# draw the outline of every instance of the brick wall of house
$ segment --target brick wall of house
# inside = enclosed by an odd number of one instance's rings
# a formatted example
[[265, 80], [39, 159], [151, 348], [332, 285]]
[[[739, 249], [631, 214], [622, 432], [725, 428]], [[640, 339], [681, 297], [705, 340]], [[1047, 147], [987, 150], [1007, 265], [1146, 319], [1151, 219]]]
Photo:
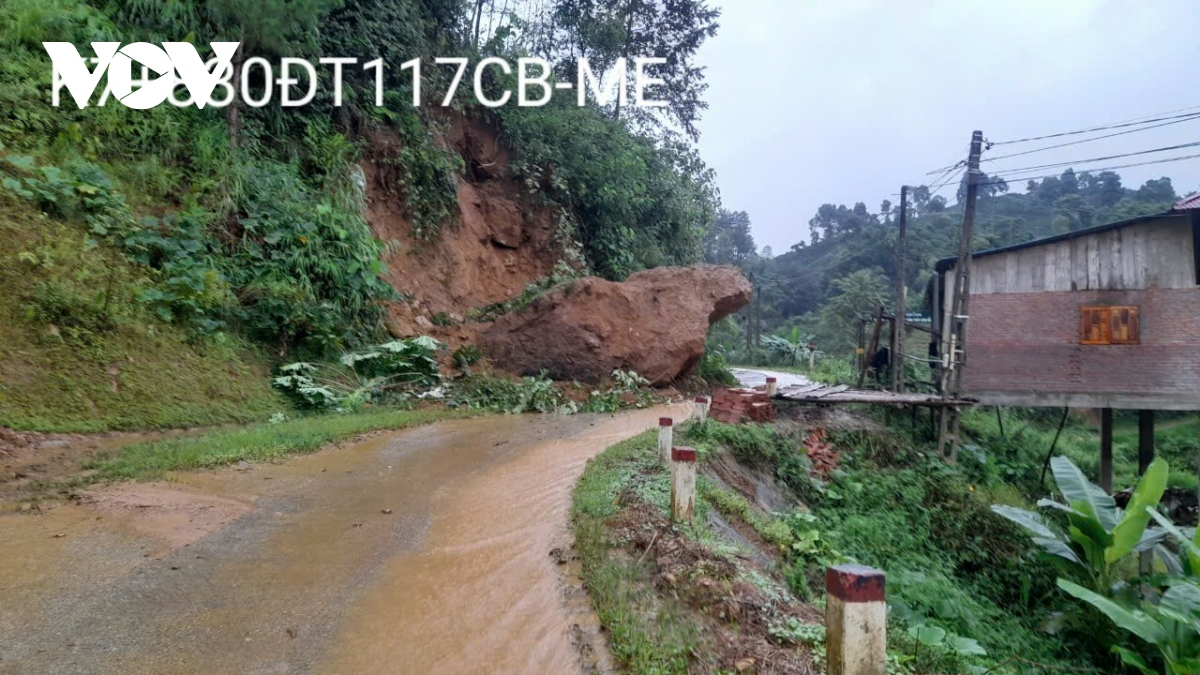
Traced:
[[[1118, 393], [1186, 394], [1193, 399], [1200, 390], [1200, 288], [1115, 291], [1094, 291], [972, 295], [971, 301], [964, 387], [969, 395], [970, 391], [1101, 394]], [[1080, 308], [1085, 305], [1138, 305], [1141, 345], [1080, 345]]]

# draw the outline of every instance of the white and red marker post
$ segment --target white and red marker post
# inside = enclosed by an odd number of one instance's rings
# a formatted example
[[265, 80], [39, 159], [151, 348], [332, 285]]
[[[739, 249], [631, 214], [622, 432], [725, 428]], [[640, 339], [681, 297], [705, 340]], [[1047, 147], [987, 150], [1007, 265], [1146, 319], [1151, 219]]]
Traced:
[[766, 377], [766, 394], [770, 397], [774, 397], [777, 393], [778, 386], [776, 377]]
[[673, 419], [670, 417], [660, 417], [658, 431], [658, 447], [660, 457], [664, 464], [670, 465], [671, 460], [671, 449], [673, 445]]
[[886, 622], [885, 575], [883, 571], [860, 565], [841, 565], [827, 568], [826, 633], [827, 675], [886, 675]]
[[672, 447], [671, 452], [671, 494], [672, 514], [676, 521], [690, 521], [694, 518], [696, 495], [696, 478], [697, 472], [696, 465], [697, 453], [694, 448], [686, 447]]
[[695, 405], [694, 414], [697, 421], [702, 424], [708, 419], [709, 399], [703, 396], [695, 397]]

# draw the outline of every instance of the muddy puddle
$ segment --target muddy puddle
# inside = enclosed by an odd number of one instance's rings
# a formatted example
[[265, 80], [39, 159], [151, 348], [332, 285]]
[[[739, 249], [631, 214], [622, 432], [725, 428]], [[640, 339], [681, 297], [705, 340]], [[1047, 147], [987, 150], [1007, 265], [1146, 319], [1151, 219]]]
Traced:
[[[608, 445], [654, 426], [662, 408], [610, 416], [515, 416], [446, 422], [373, 438], [278, 464], [172, 476], [170, 482], [146, 487], [118, 486], [119, 494], [38, 514], [0, 514], [0, 673], [568, 673], [607, 668], [588, 641], [597, 631], [585, 597], [571, 589], [572, 563], [550, 550], [567, 546], [570, 491], [587, 460]], [[176, 510], [155, 519], [156, 507]], [[688, 408], [680, 407], [666, 414], [684, 415]]]
[[0, 427], [0, 510], [20, 510], [23, 500], [41, 498], [49, 485], [88, 475], [82, 467], [88, 460], [134, 443], [203, 433], [216, 427], [136, 432], [112, 432], [96, 434], [49, 434], [34, 432], [22, 432]]

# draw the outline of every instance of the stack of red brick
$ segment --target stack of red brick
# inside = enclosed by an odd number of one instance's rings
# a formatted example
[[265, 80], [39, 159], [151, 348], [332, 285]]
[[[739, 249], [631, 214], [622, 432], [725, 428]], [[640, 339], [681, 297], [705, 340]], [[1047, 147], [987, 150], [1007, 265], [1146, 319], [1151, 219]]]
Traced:
[[775, 408], [765, 391], [743, 388], [716, 390], [713, 394], [709, 412], [709, 418], [728, 424], [737, 424], [744, 421], [759, 422], [775, 422]]

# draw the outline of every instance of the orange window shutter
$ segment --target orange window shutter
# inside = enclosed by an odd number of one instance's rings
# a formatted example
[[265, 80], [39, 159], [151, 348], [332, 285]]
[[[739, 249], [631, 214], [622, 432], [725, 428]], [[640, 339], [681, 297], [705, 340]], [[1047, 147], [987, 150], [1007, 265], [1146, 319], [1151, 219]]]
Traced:
[[1111, 313], [1109, 307], [1082, 307], [1081, 312], [1081, 323], [1080, 344], [1102, 345], [1109, 344], [1112, 336]]
[[1134, 306], [1112, 307], [1111, 324], [1111, 344], [1135, 345], [1140, 343], [1139, 317], [1138, 307]]

